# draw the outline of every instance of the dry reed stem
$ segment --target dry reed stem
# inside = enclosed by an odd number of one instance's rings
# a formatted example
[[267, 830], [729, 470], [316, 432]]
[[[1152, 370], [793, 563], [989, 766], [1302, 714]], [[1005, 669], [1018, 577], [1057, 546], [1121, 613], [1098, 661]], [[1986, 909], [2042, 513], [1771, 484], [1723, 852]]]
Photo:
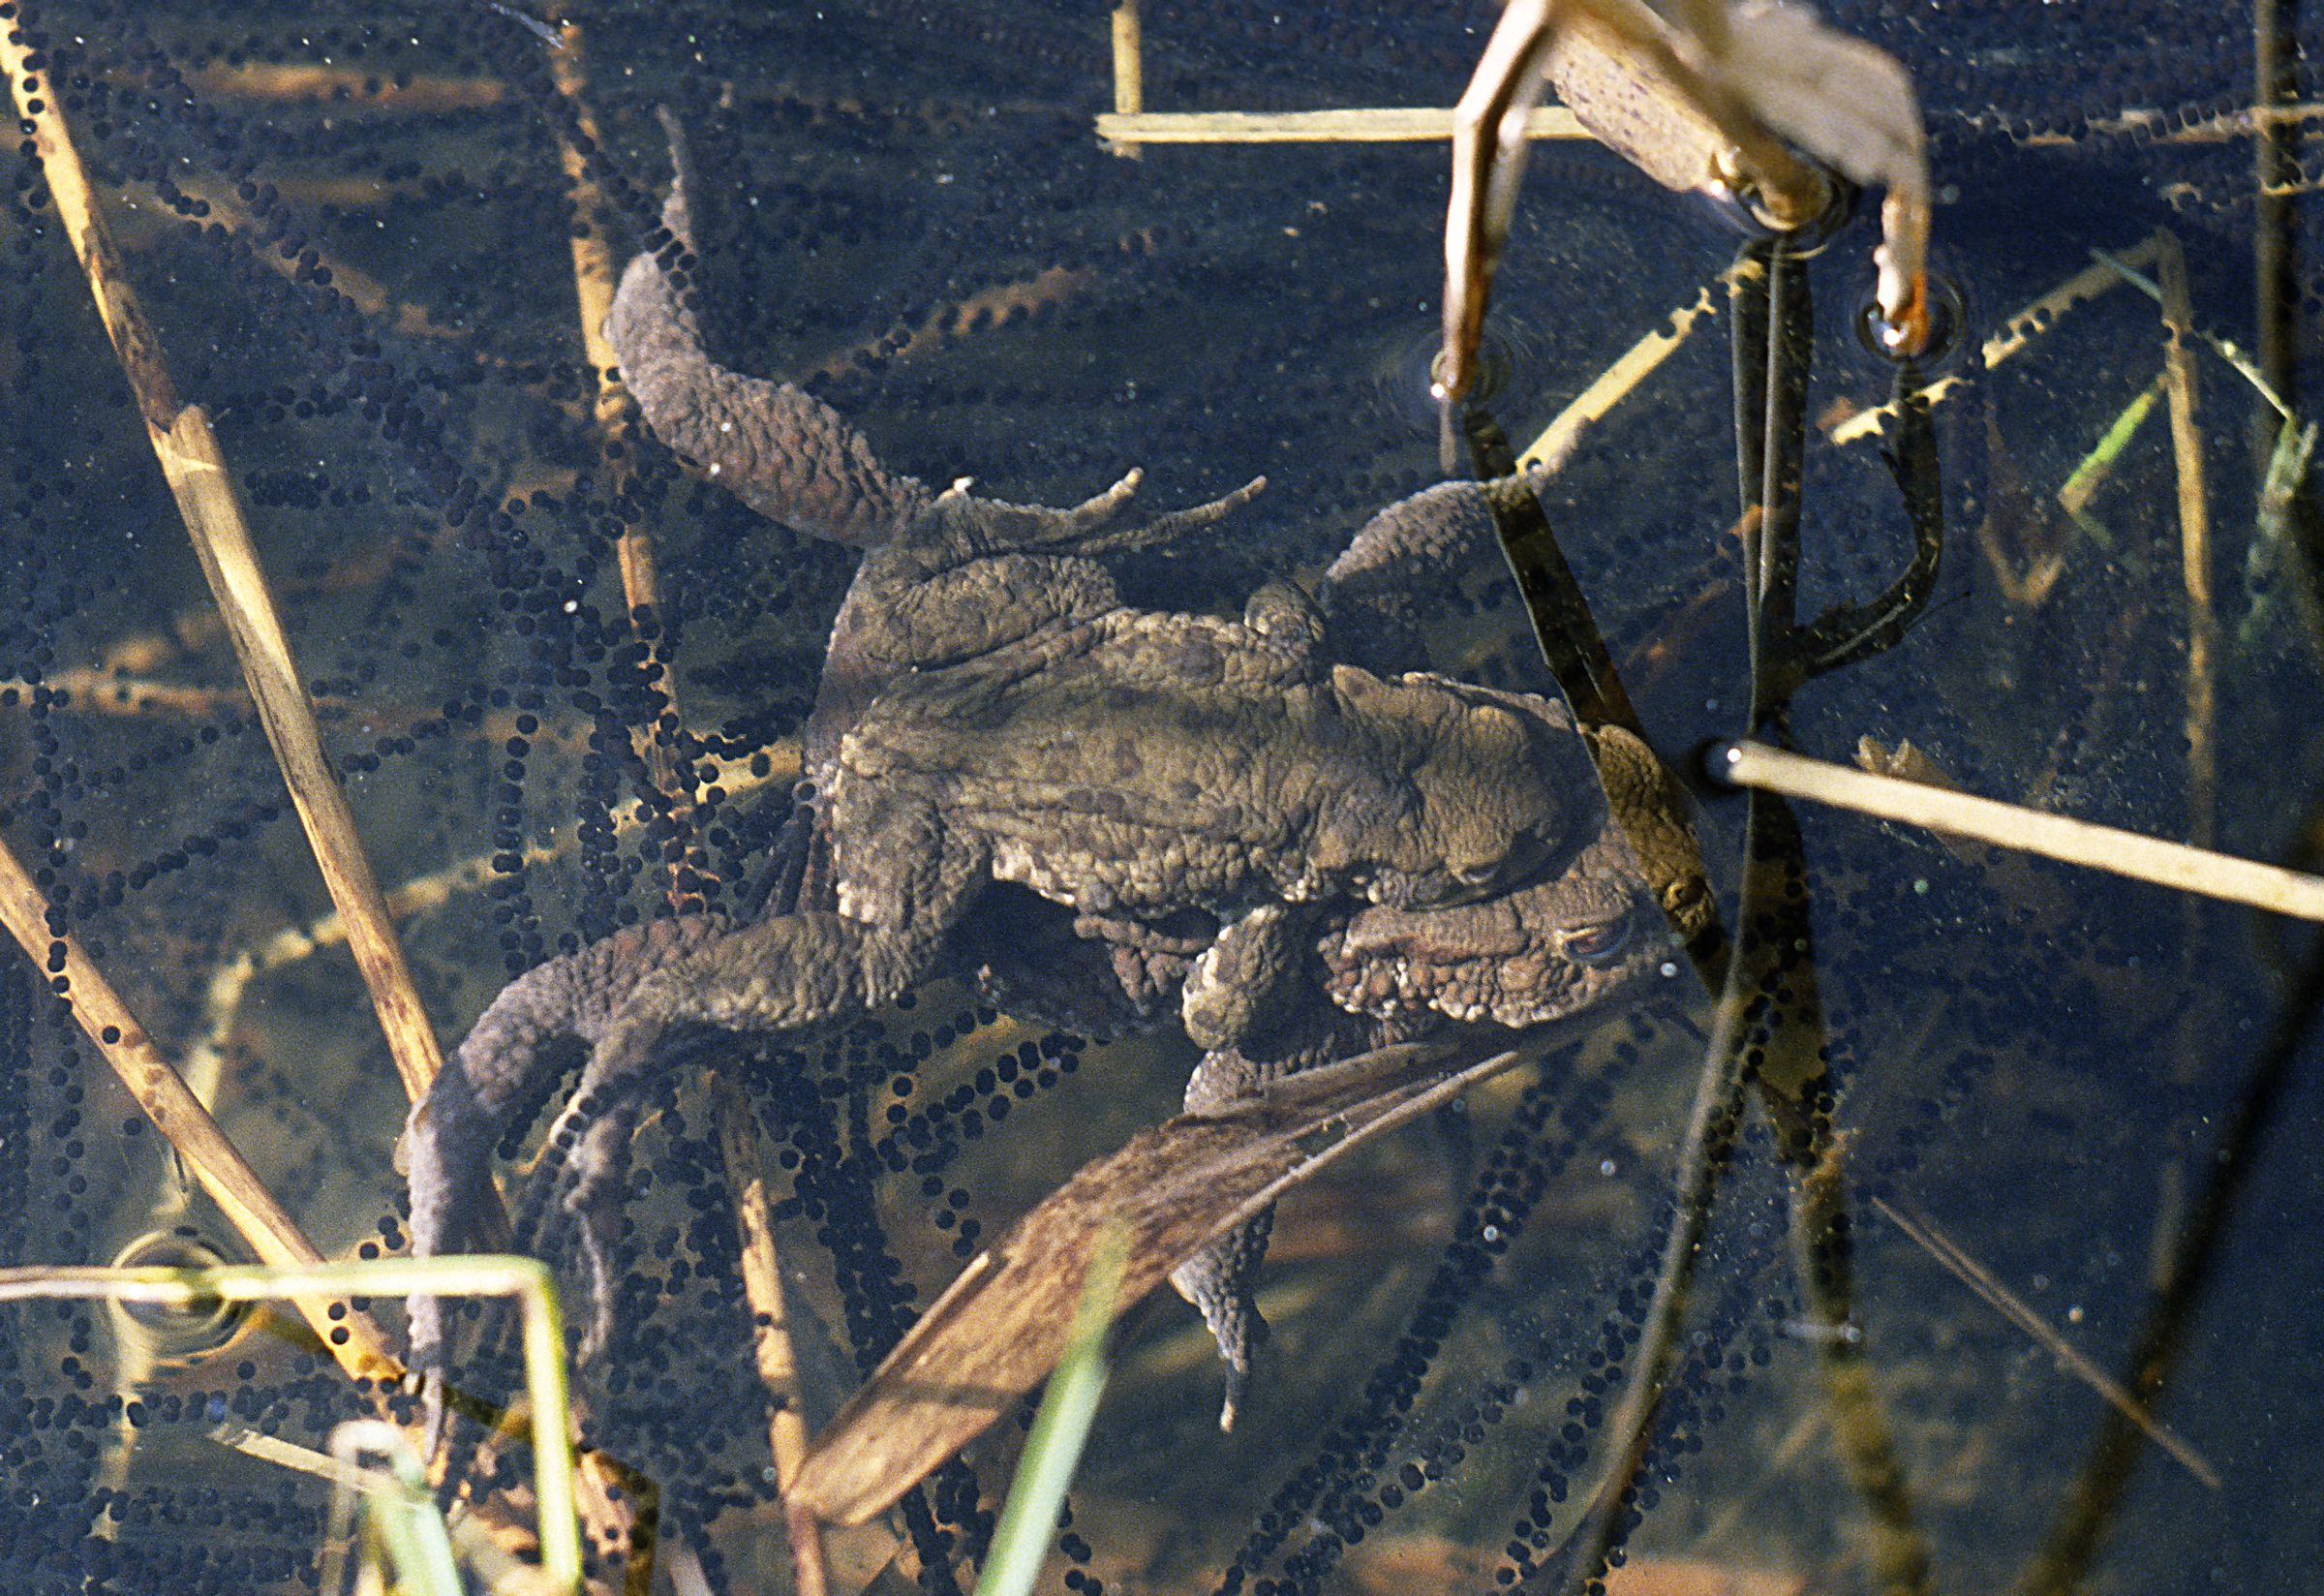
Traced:
[[1518, 458], [1519, 471], [1557, 470], [1572, 453], [1584, 429], [1609, 414], [1689, 338], [1699, 322], [1717, 315], [1726, 295], [1755, 265], [1740, 260], [1703, 287], [1693, 301], [1671, 312], [1667, 323], [1642, 335], [1568, 404]]
[[769, 1420], [769, 1437], [800, 1596], [827, 1596], [829, 1583], [819, 1523], [812, 1514], [793, 1505], [794, 1486], [810, 1446], [765, 1177], [767, 1163], [752, 1104], [723, 1074], [712, 1083], [722, 1159], [741, 1235], [743, 1282], [754, 1318], [753, 1339], [759, 1377], [776, 1404]]
[[2196, 1478], [2215, 1491], [2222, 1489], [2221, 1479], [2200, 1453], [2152, 1417], [2127, 1390], [2096, 1366], [1984, 1266], [1920, 1212], [1909, 1213], [1877, 1195], [1872, 1204], [1901, 1231], [2019, 1330], [2034, 1340]]
[[[347, 941], [347, 922], [334, 911], [301, 927], [286, 927], [254, 947], [244, 949], [214, 971], [204, 993], [202, 1033], [188, 1053], [185, 1074], [206, 1102], [223, 1068], [225, 1051], [246, 994], [255, 980]], [[497, 853], [478, 853], [403, 882], [385, 894], [389, 914], [400, 921], [439, 908], [457, 896], [479, 889], [498, 875]], [[768, 752], [779, 754], [764, 777], [751, 773], [747, 760], [719, 760], [715, 784], [729, 795], [795, 780], [799, 769], [798, 747], [793, 742]], [[552, 863], [567, 854], [578, 842], [577, 822], [561, 828], [550, 843], [527, 844], [520, 856], [526, 869]], [[618, 838], [639, 830], [645, 824], [631, 808], [616, 813], [613, 834]]]
[[186, 74], [189, 83], [205, 92], [239, 98], [278, 101], [321, 101], [337, 105], [408, 112], [434, 112], [488, 107], [504, 103], [506, 88], [498, 78], [454, 77], [446, 75], [383, 75], [329, 65], [248, 63], [237, 66], [218, 64], [197, 68]]
[[[1097, 136], [1111, 142], [1132, 146], [1149, 143], [1236, 144], [1296, 142], [1396, 142], [1451, 140], [1454, 116], [1452, 107], [1371, 107], [1282, 112], [1155, 112], [1102, 114], [1096, 118]], [[1592, 136], [1564, 107], [1536, 107], [1527, 117], [1527, 137], [1539, 139], [1590, 139]]]
[[[502, 1596], [520, 1596], [533, 1587], [525, 1581], [540, 1580], [542, 1571], [522, 1557], [536, 1543], [533, 1530], [473, 1510], [459, 1516], [445, 1526], [463, 1562], [479, 1578], [485, 1588]], [[338, 1483], [344, 1481], [360, 1487], [363, 1474], [328, 1454], [286, 1441], [279, 1437], [227, 1423], [210, 1431], [210, 1438], [223, 1447], [280, 1468]], [[115, 1522], [109, 1514], [101, 1516], [105, 1524]]]
[[[472, 333], [437, 322], [424, 307], [399, 297], [376, 278], [309, 241], [300, 253], [314, 252], [313, 265], [329, 270], [331, 285], [367, 317], [389, 322], [403, 336], [444, 341], [470, 338]], [[242, 234], [255, 234], [258, 230], [252, 217], [225, 191], [190, 178], [178, 183], [188, 197], [207, 202], [212, 220]], [[309, 265], [298, 257], [287, 258], [277, 248], [255, 249], [254, 256], [290, 281], [298, 282]]]
[[12, 25], [0, 30], [0, 71], [6, 71], [20, 114], [30, 123], [39, 160], [210, 587], [228, 625], [256, 704], [328, 890], [351, 928], [351, 945], [408, 1094], [416, 1101], [441, 1066], [441, 1054], [387, 918], [346, 802], [331, 768], [253, 547], [230, 475], [200, 408], [180, 405], [161, 356], [159, 341], [123, 275], [118, 255], [98, 216], [83, 169], [43, 75], [29, 74], [21, 39]]
[[[1993, 370], [2024, 351], [2065, 312], [2115, 288], [2122, 278], [2104, 261], [2084, 268], [2012, 314], [1980, 347], [1978, 357], [1983, 369]], [[1894, 401], [1854, 413], [1826, 430], [1826, 438], [1836, 445], [1879, 435], [1883, 422], [1897, 413]], [[2159, 248], [2159, 231], [2114, 258], [2125, 265], [2138, 266], [2153, 261]], [[1923, 390], [1932, 406], [1949, 397], [1966, 385], [1968, 378], [1947, 374]]]
[[2114, 116], [2089, 121], [2086, 134], [2035, 134], [2018, 141], [2023, 148], [2054, 147], [2079, 144], [2090, 135], [2124, 135], [2145, 128], [2151, 132], [2153, 142], [2160, 144], [2217, 144], [2255, 135], [2271, 127], [2324, 120], [2324, 103], [2301, 103], [2278, 106], [2255, 105], [2237, 108], [2184, 127], [2171, 127], [2163, 110], [2143, 108], [2125, 111]]
[[[908, 360], [941, 348], [946, 339], [968, 336], [983, 322], [997, 322], [1014, 315], [1052, 308], [1063, 304], [1100, 280], [1099, 268], [1049, 266], [1031, 276], [988, 286], [931, 317], [897, 345], [887, 333], [835, 353], [814, 369], [821, 376], [835, 379], [854, 369], [859, 355], [873, 355], [892, 360]], [[1120, 247], [1150, 243], [1150, 234], [1143, 232], [1119, 239]]]
[[[1114, 112], [1116, 117], [1138, 117], [1144, 110], [1143, 36], [1140, 0], [1115, 0], [1110, 24], [1114, 78]], [[1133, 142], [1113, 142], [1108, 146], [1116, 154], [1132, 160], [1143, 158], [1141, 146]]]
[[[300, 1268], [323, 1265], [323, 1256], [279, 1203], [74, 937], [51, 936], [46, 921], [47, 900], [13, 851], [0, 841], [0, 920], [37, 967], [50, 970], [50, 988], [68, 1002], [76, 1018], [131, 1095], [218, 1206], [256, 1258], [272, 1267]], [[332, 1319], [329, 1299], [301, 1298], [296, 1304], [325, 1347], [352, 1377], [392, 1380], [402, 1372], [379, 1332], [364, 1314]]]
[[1713, 776], [1735, 785], [1777, 793], [2038, 855], [2135, 879], [2312, 921], [2324, 921], [2324, 877], [1894, 777], [1876, 775], [1751, 741], [1723, 744], [1708, 760]]
[[2212, 555], [2189, 297], [2183, 253], [2175, 234], [2157, 233], [2156, 280], [2162, 291], [2162, 317], [2168, 332], [2164, 370], [2173, 445], [2184, 584], [2187, 599], [2186, 726], [2187, 747], [2187, 822], [2190, 839], [2200, 846], [2212, 845], [2216, 833], [2217, 752], [2215, 739], [2217, 690], [2214, 662], [2218, 633], [2211, 581]]

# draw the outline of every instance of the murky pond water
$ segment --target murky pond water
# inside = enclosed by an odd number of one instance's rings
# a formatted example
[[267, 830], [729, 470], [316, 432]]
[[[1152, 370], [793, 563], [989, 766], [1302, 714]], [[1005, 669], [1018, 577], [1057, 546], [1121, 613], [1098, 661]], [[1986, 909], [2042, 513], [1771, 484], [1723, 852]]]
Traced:
[[[586, 340], [669, 182], [665, 108], [695, 173], [692, 280], [711, 354], [738, 371], [790, 378], [860, 427], [885, 465], [1018, 504], [1074, 505], [1143, 467], [1140, 504], [1195, 505], [1265, 474], [1255, 502], [1158, 545], [1106, 555], [1131, 606], [1239, 617], [1270, 579], [1314, 584], [1371, 513], [1440, 478], [1442, 141], [1105, 145], [1115, 92], [1105, 7], [898, 4], [576, 8], [555, 45], [505, 7], [13, 7], [181, 399], [211, 424], [429, 1022], [447, 1050], [511, 978], [621, 929], [675, 913], [750, 912], [772, 874], [835, 613], [860, 558], [763, 516], [688, 469], [641, 422]], [[1695, 807], [1704, 862], [1744, 953], [1727, 1008], [1672, 961], [1517, 1069], [1333, 1164], [1282, 1204], [1258, 1305], [1273, 1325], [1230, 1434], [1218, 1432], [1219, 1366], [1201, 1320], [1168, 1291], [1127, 1318], [1046, 1587], [1129, 1590], [1561, 1588], [1592, 1579], [1610, 1525], [1613, 1591], [2245, 1587], [2300, 1585], [2322, 1553], [2316, 1058], [2306, 935], [2291, 921], [1806, 803]], [[2292, 71], [2282, 166], [2260, 174], [2249, 18], [2176, 4], [1831, 7], [1825, 20], [1894, 51], [1918, 81], [1932, 139], [1937, 261], [1961, 331], [1919, 376], [1941, 489], [1942, 570], [1895, 644], [1800, 686], [1758, 730], [1841, 763], [1907, 742], [1970, 792], [2256, 859], [2314, 852], [2322, 603], [2313, 515], [2266, 379], [2299, 416], [2318, 379], [2312, 67]], [[400, 1256], [412, 1239], [396, 1146], [410, 1102], [61, 217], [71, 199], [22, 128], [0, 214], [0, 836], [31, 876], [28, 958], [0, 982], [0, 1265], [247, 1261], [260, 1254], [193, 1178], [55, 991], [86, 1005], [100, 974], [244, 1162], [327, 1259]], [[708, 1034], [656, 1082], [624, 1192], [611, 1345], [574, 1373], [595, 1577], [617, 1588], [785, 1588], [793, 1577], [759, 1362], [770, 1241], [787, 1284], [788, 1381], [811, 1429], [962, 1268], [1071, 1173], [1170, 1117], [1200, 1051], [1176, 1030], [1089, 1042], [953, 978], [810, 1031]], [[1495, 292], [1483, 406], [1518, 446], [1591, 412], [1539, 501], [1656, 750], [1688, 772], [1752, 724], [1736, 377], [1738, 236], [1587, 142], [1541, 142]], [[375, 1410], [290, 1308], [189, 1316], [61, 1301], [0, 1307], [0, 1573], [11, 1590], [313, 1589], [327, 1564], [330, 1485], [310, 1466], [339, 1422]], [[1142, 58], [1153, 111], [1450, 105], [1494, 19], [1483, 4], [1148, 5]], [[1812, 331], [1797, 519], [1798, 613], [1872, 599], [1915, 549], [1882, 438], [1896, 370], [1859, 338], [1874, 205], [1803, 267], [1792, 331]], [[895, 1511], [826, 1538], [836, 1588], [965, 1588], [1011, 1480], [1016, 1405]], [[1490, 539], [1414, 568], [1418, 642], [1438, 671], [1512, 692], [1556, 693]], [[1664, 1393], [1635, 1455], [1620, 1444], [1674, 1222], [1702, 1226]], [[533, 1522], [527, 1449], [450, 1455], [478, 1518]], [[509, 1206], [530, 1234], [526, 1165], [573, 1079], [535, 1084], [501, 1150]], [[1746, 1035], [1728, 1117], [1688, 1150], [1706, 1046]], [[484, 1402], [519, 1388], [515, 1342], [457, 1319]], [[582, 1261], [561, 1226], [541, 1232], [577, 1320]], [[1034, 856], [1063, 832], [1033, 799], [1005, 817]], [[2108, 1381], [2158, 1432], [2110, 1441]], [[986, 951], [1080, 979], [1071, 950]]]

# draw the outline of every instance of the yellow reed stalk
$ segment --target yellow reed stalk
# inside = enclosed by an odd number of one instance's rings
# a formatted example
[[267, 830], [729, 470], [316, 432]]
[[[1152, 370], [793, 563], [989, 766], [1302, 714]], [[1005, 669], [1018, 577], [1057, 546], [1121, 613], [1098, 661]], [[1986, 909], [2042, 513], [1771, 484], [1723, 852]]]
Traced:
[[818, 1519], [802, 1506], [793, 1507], [793, 1488], [808, 1453], [810, 1442], [765, 1177], [766, 1164], [754, 1110], [745, 1094], [721, 1074], [712, 1085], [722, 1158], [741, 1234], [743, 1284], [753, 1313], [753, 1337], [759, 1377], [777, 1402], [768, 1428], [799, 1596], [828, 1596], [829, 1581]]
[[[1304, 142], [1403, 142], [1451, 140], [1454, 124], [1452, 107], [1370, 107], [1281, 112], [1151, 112], [1100, 114], [1096, 119], [1097, 136], [1111, 142], [1131, 146], [1149, 143], [1220, 144]], [[1589, 139], [1592, 136], [1562, 107], [1533, 108], [1525, 123], [1528, 138]]]
[[1749, 741], [1723, 744], [1709, 758], [1710, 772], [1722, 781], [2022, 851], [2135, 879], [2309, 920], [2324, 921], [2324, 877], [1894, 777], [1877, 775]]
[[2197, 844], [2209, 846], [2215, 836], [2217, 758], [2215, 740], [2217, 684], [2213, 660], [2218, 633], [2210, 574], [2212, 557], [2190, 305], [2183, 252], [2174, 234], [2160, 233], [2156, 275], [2167, 336], [2164, 374], [2173, 445], [2183, 578], [2187, 600], [2187, 643], [2186, 729], [2188, 742], [2187, 804], [2189, 836]]
[[1739, 261], [1700, 290], [1693, 302], [1672, 312], [1667, 324], [1645, 333], [1572, 400], [1519, 457], [1520, 470], [1557, 470], [1572, 453], [1585, 428], [1606, 416], [1689, 338], [1698, 322], [1717, 314], [1728, 292], [1756, 265]]
[[2186, 259], [2175, 234], [2160, 232], [2161, 249], [2155, 259], [2155, 279], [2163, 292], [2163, 323], [2172, 334], [2163, 350], [2163, 391], [2171, 402], [2171, 456], [2178, 480], [2178, 517], [2180, 521], [2180, 572], [2186, 587], [2186, 831], [2198, 845], [2210, 845], [2219, 777], [2219, 753], [2213, 744], [2213, 722], [2218, 719], [2219, 684], [2213, 673], [2213, 656], [2219, 640], [2219, 619], [2210, 599], [2210, 506], [2203, 490], [2203, 428], [2196, 415], [2196, 373], [2194, 369], [2194, 309], [2186, 298]]
[[313, 64], [246, 63], [238, 66], [216, 64], [194, 69], [186, 75], [191, 85], [208, 94], [281, 102], [308, 101], [415, 113], [427, 113], [486, 107], [504, 103], [506, 87], [497, 78], [416, 74], [394, 77], [352, 68]]
[[[75, 938], [52, 936], [46, 921], [46, 899], [12, 850], [0, 842], [0, 921], [39, 967], [48, 968], [60, 949], [63, 967], [51, 975], [79, 1024], [142, 1111], [177, 1153], [258, 1259], [283, 1269], [321, 1266], [322, 1255], [268, 1189]], [[333, 1320], [327, 1299], [300, 1298], [298, 1307], [331, 1355], [355, 1378], [393, 1379], [402, 1373], [378, 1329], [360, 1314]]]
[[32, 129], [34, 147], [159, 461], [230, 633], [260, 715], [330, 894], [351, 926], [351, 945], [408, 1093], [416, 1101], [441, 1066], [441, 1054], [387, 918], [342, 792], [322, 750], [321, 737], [256, 556], [229, 471], [201, 409], [180, 404], [161, 357], [159, 340], [129, 287], [45, 76], [28, 71], [26, 50], [14, 25], [0, 28], [0, 62], [19, 112]]
[[2088, 134], [2036, 134], [2016, 141], [2025, 148], [2068, 146], [2081, 143], [2090, 135], [2122, 135], [2145, 128], [2156, 144], [2221, 144], [2251, 136], [2272, 125], [2324, 120], [2324, 104], [2303, 103], [2279, 106], [2244, 106], [2180, 129], [2169, 126], [2162, 110], [2149, 108], [2129, 110], [2088, 122]]
[[[305, 247], [316, 252], [315, 264], [330, 271], [330, 286], [346, 296], [364, 316], [390, 322], [403, 336], [443, 341], [465, 337], [463, 330], [437, 322], [423, 306], [399, 297], [376, 278], [311, 242]], [[224, 190], [189, 178], [178, 185], [186, 195], [208, 203], [212, 220], [237, 232], [248, 234], [258, 230], [252, 217]], [[270, 248], [257, 251], [257, 258], [284, 277], [296, 281], [303, 268], [300, 261]]]
[[[2120, 274], [2102, 261], [2078, 271], [2014, 313], [1980, 347], [1977, 357], [1985, 370], [1995, 369], [2025, 350], [2067, 311], [2113, 289], [2122, 281]], [[1895, 414], [1894, 402], [1854, 413], [1827, 430], [1826, 437], [1837, 445], [1879, 435], [1883, 420]], [[2153, 261], [2159, 248], [2159, 232], [2124, 251], [2116, 260], [2126, 265], [2142, 265]], [[1925, 393], [1932, 405], [1948, 397], [1966, 384], [1966, 378], [1948, 375], [1930, 384]]]
[[[1111, 36], [1115, 98], [1114, 110], [1116, 117], [1136, 117], [1144, 111], [1143, 43], [1140, 0], [1116, 0], [1111, 12]], [[1112, 152], [1133, 160], [1142, 158], [1142, 150], [1138, 142], [1110, 142]]]

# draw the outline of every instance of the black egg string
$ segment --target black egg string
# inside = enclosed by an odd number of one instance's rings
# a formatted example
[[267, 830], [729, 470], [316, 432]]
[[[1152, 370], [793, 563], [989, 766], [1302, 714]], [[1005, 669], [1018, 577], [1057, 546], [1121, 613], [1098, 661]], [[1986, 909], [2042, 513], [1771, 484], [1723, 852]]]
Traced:
[[[1228, 1596], [1263, 1570], [1278, 1547], [1330, 1497], [1336, 1502], [1357, 1474], [1380, 1469], [1392, 1435], [1416, 1402], [1437, 1352], [1458, 1314], [1492, 1273], [1494, 1259], [1520, 1233], [1533, 1203], [1607, 1107], [1613, 1071], [1576, 1082], [1570, 1049], [1544, 1059], [1540, 1077], [1530, 1085], [1467, 1199], [1452, 1243], [1440, 1260], [1391, 1356], [1366, 1378], [1359, 1405], [1339, 1420], [1293, 1479], [1276, 1492], [1223, 1577], [1218, 1590]], [[1497, 1239], [1489, 1247], [1483, 1239], [1485, 1213], [1495, 1214]], [[1561, 1131], [1553, 1141], [1545, 1134], [1553, 1117]]]
[[[447, 514], [455, 521], [465, 525], [473, 525], [482, 499], [471, 485], [474, 478], [458, 477], [452, 484], [446, 506]], [[512, 744], [504, 769], [504, 786], [501, 794], [503, 814], [521, 802], [523, 773], [521, 767], [524, 755]], [[530, 902], [521, 888], [504, 895], [512, 901], [501, 905], [506, 918], [530, 926], [535, 920]], [[512, 969], [528, 967], [538, 959], [542, 950], [530, 938], [519, 938], [515, 947], [510, 949], [509, 963]], [[541, 578], [520, 570], [512, 574], [503, 573], [504, 607], [507, 607], [508, 588], [521, 592]], [[514, 834], [504, 826], [493, 840], [505, 858], [518, 851], [514, 844]], [[361, 380], [384, 363], [358, 359], [351, 368], [359, 390]], [[570, 109], [544, 79], [539, 89], [566, 115], [571, 115]], [[439, 467], [432, 475], [432, 479], [440, 483], [450, 476], [456, 469], [443, 465], [445, 457], [439, 451]], [[517, 617], [516, 627], [520, 633], [530, 629], [526, 622], [537, 615], [543, 606], [536, 603], [531, 606], [532, 614]], [[539, 695], [536, 688], [533, 695], [520, 694], [520, 702], [529, 707], [538, 707], [531, 699]], [[558, 584], [553, 573], [548, 573], [544, 586], [552, 591]], [[597, 173], [596, 169], [600, 164], [592, 152], [593, 174], [619, 177], [612, 174]], [[328, 284], [310, 284], [310, 288], [328, 292]], [[542, 662], [543, 674], [555, 664], [553, 656], [551, 660]], [[652, 716], [643, 716], [642, 723], [652, 723]], [[396, 418], [392, 412], [386, 412], [389, 420]], [[360, 355], [362, 352], [358, 347], [354, 353]], [[540, 565], [536, 558], [532, 564]]]

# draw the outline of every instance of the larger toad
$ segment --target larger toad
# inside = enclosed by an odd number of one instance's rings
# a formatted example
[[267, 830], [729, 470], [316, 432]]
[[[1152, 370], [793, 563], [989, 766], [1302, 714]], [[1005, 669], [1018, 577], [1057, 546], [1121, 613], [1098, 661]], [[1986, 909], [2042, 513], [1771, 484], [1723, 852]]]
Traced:
[[[1126, 607], [1099, 556], [1176, 538], [1233, 510], [1261, 484], [1190, 511], [1136, 516], [1137, 474], [1071, 510], [1001, 504], [886, 472], [861, 435], [802, 389], [731, 373], [709, 360], [680, 281], [688, 233], [683, 163], [663, 218], [669, 240], [628, 265], [606, 329], [655, 434], [766, 515], [867, 552], [838, 617], [807, 738], [787, 878], [754, 922], [701, 914], [636, 927], [527, 973], [491, 1003], [411, 1121], [413, 1251], [451, 1251], [474, 1235], [491, 1154], [516, 1103], [537, 1099], [544, 1043], [572, 1034], [593, 1047], [580, 1086], [550, 1134], [566, 1155], [560, 1202], [578, 1221], [594, 1308], [585, 1349], [601, 1344], [610, 1317], [615, 1203], [646, 1081], [678, 1028], [781, 1031], [862, 1012], [941, 973], [980, 980], [1002, 1005], [1086, 1031], [1119, 1030], [1175, 1010], [1207, 1056], [1187, 1092], [1192, 1105], [1258, 1089], [1272, 1075], [1447, 1019], [1522, 1026], [1577, 1012], [1628, 986], [1661, 960], [1659, 919], [1563, 704], [1419, 672], [1380, 675], [1331, 659], [1334, 622], [1388, 633], [1412, 564], [1491, 527], [1480, 489], [1449, 483], [1375, 516], [1327, 579], [1321, 603], [1288, 581], [1267, 584], [1235, 619]], [[1178, 1272], [1229, 1360], [1229, 1417], [1258, 1326], [1249, 1296], [1263, 1225], [1220, 1241]], [[443, 1353], [436, 1304], [413, 1302], [413, 1363], [432, 1372]]]

